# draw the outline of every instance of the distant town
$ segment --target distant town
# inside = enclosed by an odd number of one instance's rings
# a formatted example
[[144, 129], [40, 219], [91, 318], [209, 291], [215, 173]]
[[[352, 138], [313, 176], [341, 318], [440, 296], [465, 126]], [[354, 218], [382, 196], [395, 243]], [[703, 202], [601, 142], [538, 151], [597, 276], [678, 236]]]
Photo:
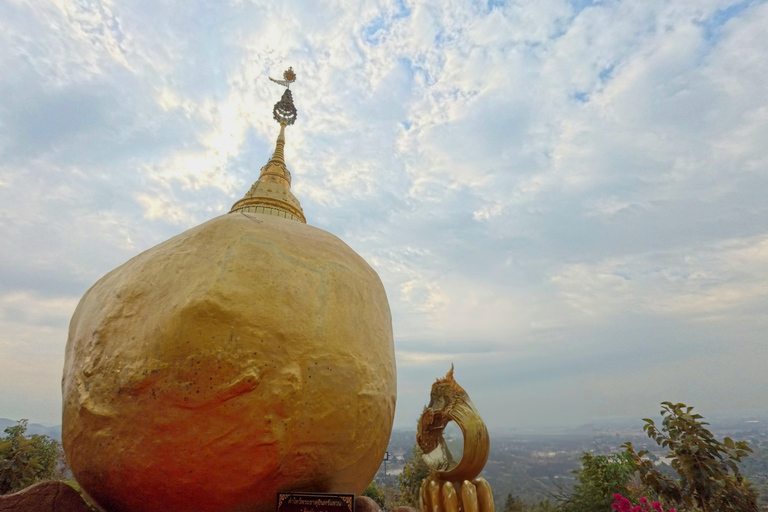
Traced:
[[[491, 450], [488, 462], [482, 474], [491, 484], [497, 503], [503, 504], [506, 496], [510, 493], [527, 502], [536, 502], [548, 499], [554, 502], [560, 497], [567, 495], [575, 483], [573, 471], [580, 467], [580, 459], [583, 453], [608, 454], [622, 452], [621, 445], [630, 441], [637, 450], [649, 450], [659, 465], [665, 463], [665, 451], [648, 438], [642, 431], [642, 419], [608, 421], [571, 430], [552, 430], [537, 434], [523, 431], [491, 432]], [[759, 491], [761, 507], [768, 506], [768, 414], [710, 420], [712, 433], [719, 439], [727, 437], [747, 442], [754, 451], [742, 464], [742, 472]], [[412, 456], [416, 434], [415, 430], [395, 429], [392, 434], [387, 452], [389, 458], [383, 462], [375, 478], [378, 486], [396, 487], [405, 462]], [[445, 436], [452, 451], [460, 445], [459, 439]]]

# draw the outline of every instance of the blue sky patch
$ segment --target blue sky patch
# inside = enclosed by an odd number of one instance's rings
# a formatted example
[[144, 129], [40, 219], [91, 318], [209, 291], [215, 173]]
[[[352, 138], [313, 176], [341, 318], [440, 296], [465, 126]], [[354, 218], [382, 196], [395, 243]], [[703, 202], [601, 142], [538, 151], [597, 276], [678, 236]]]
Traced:
[[569, 4], [570, 3], [574, 10], [574, 14], [578, 14], [585, 9], [599, 3], [599, 0], [570, 0]]
[[573, 100], [579, 103], [587, 103], [589, 100], [590, 95], [586, 92], [577, 92], [572, 95]]
[[709, 18], [700, 23], [704, 30], [705, 39], [712, 43], [716, 42], [719, 38], [721, 34], [721, 28], [730, 20], [740, 15], [746, 10], [752, 6], [764, 3], [765, 0], [761, 1], [755, 0], [747, 0], [735, 3], [723, 9], [717, 11]]
[[362, 36], [365, 42], [372, 45], [377, 45], [380, 41], [381, 36], [380, 31], [386, 31], [387, 24], [386, 20], [383, 16], [375, 19], [371, 22], [363, 27], [362, 32]]
[[362, 36], [365, 42], [374, 46], [380, 43], [382, 36], [390, 30], [394, 21], [408, 17], [411, 13], [411, 9], [407, 6], [403, 0], [399, 0], [396, 6], [397, 8], [391, 17], [384, 15], [379, 16], [363, 27], [362, 32]]
[[601, 83], [604, 83], [608, 81], [611, 77], [615, 68], [615, 64], [611, 64], [611, 65], [603, 69], [599, 74], [599, 78]]
[[487, 7], [488, 12], [489, 12], [496, 8], [500, 8], [506, 5], [506, 1], [504, 0], [488, 0]]

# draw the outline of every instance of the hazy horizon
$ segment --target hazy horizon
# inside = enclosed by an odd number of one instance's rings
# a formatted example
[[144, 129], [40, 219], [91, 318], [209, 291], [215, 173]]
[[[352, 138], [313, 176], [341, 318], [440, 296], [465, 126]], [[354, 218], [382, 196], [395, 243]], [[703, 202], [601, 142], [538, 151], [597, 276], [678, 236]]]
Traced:
[[[518, 431], [544, 429], [543, 433], [554, 431], [576, 430], [587, 427], [597, 427], [602, 428], [619, 425], [624, 426], [637, 426], [638, 433], [642, 432], [643, 418], [648, 417], [655, 420], [661, 420], [659, 410], [641, 417], [631, 416], [611, 416], [594, 418], [586, 423], [543, 424], [529, 425], [496, 425], [489, 428], [491, 435], [503, 434], [509, 431]], [[757, 420], [758, 422], [768, 424], [768, 409], [755, 409], [747, 411], [727, 412], [710, 411], [705, 415], [696, 407], [694, 411], [704, 415], [704, 420], [715, 425], [724, 422], [730, 422], [735, 421], [744, 422]], [[16, 422], [22, 419], [27, 419], [30, 425], [35, 424], [48, 428], [61, 426], [61, 421], [54, 423], [49, 423], [38, 421], [33, 418], [9, 418], [0, 411], [0, 421], [7, 420]], [[417, 426], [415, 421], [411, 424], [393, 424], [393, 431], [404, 431], [415, 432]]]

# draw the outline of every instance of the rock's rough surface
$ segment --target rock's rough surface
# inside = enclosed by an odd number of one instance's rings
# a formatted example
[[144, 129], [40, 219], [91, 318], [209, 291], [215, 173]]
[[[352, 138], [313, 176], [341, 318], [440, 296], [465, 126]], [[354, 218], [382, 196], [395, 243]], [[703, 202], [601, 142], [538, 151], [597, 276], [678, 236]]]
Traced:
[[369, 265], [337, 237], [302, 223], [253, 213], [235, 213], [215, 218], [143, 253], [106, 275], [84, 295], [72, 318], [66, 352], [63, 386], [64, 402], [63, 443], [73, 473], [85, 491], [109, 512], [267, 511], [274, 508], [278, 490], [361, 493], [376, 473], [389, 439], [395, 406], [396, 376], [390, 312], [382, 284]]
[[44, 481], [29, 487], [17, 493], [0, 496], [0, 512], [91, 512], [90, 508], [73, 488], [61, 481]]

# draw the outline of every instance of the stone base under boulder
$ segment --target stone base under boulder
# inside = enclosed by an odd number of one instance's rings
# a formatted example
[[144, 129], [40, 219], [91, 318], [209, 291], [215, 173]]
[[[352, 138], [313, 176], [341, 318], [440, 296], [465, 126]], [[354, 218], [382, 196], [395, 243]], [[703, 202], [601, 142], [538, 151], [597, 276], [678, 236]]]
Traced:
[[[16, 493], [0, 496], [0, 512], [94, 512], [92, 508], [86, 503], [75, 489], [60, 481], [43, 481]], [[383, 512], [377, 503], [366, 496], [356, 496], [355, 501], [356, 512]], [[415, 508], [408, 507], [399, 507], [391, 512], [418, 512]]]
[[91, 512], [92, 510], [85, 502], [76, 490], [61, 481], [43, 481], [16, 493], [0, 496], [0, 512]]

